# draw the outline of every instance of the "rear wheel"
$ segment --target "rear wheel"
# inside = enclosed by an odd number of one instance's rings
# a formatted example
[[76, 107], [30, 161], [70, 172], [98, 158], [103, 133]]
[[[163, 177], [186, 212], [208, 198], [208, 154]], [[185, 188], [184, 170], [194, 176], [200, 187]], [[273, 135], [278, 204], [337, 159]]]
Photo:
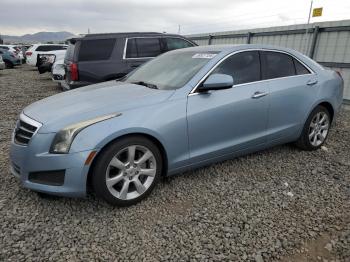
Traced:
[[6, 60], [4, 61], [5, 63], [5, 68], [10, 69], [12, 69], [14, 66], [12, 62]]
[[107, 147], [98, 158], [93, 170], [93, 176], [92, 181], [94, 190], [98, 196], [104, 199], [110, 204], [120, 206], [127, 206], [132, 205], [140, 201], [149, 195], [161, 176], [162, 166], [163, 165], [160, 151], [153, 142], [143, 137], [138, 136], [134, 136], [119, 140]]
[[306, 150], [315, 150], [321, 147], [324, 143], [328, 135], [331, 122], [330, 112], [325, 107], [321, 106], [317, 106], [311, 113], [308, 118], [305, 124], [301, 135], [296, 144], [299, 148]]

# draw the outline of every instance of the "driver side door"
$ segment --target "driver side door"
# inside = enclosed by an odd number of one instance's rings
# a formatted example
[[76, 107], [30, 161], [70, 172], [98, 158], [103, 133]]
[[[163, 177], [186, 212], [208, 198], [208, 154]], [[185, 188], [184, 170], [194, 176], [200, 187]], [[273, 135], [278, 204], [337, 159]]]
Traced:
[[261, 82], [261, 69], [260, 56], [258, 51], [244, 51], [232, 55], [227, 58], [214, 69], [211, 74], [218, 73], [232, 75], [234, 82], [233, 88], [218, 90], [213, 90], [206, 92], [196, 92], [188, 96], [187, 113], [190, 159], [191, 163], [195, 163], [224, 156], [238, 151], [253, 147], [257, 147], [266, 143], [266, 134], [268, 118], [268, 82]]

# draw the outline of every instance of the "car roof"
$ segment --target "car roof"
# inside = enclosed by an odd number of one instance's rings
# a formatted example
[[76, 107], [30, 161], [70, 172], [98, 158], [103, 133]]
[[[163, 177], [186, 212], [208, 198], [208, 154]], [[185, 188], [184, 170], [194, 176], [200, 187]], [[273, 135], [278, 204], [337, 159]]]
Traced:
[[186, 38], [186, 37], [176, 34], [171, 34], [155, 32], [121, 32], [119, 33], [106, 33], [92, 34], [88, 34], [77, 37], [72, 37], [74, 38], [67, 39], [67, 41], [72, 41], [90, 39], [110, 38], [114, 38], [133, 37], [141, 37], [146, 36], [144, 37], [159, 36], [164, 36], [177, 37]]
[[235, 45], [209, 45], [192, 47], [184, 49], [178, 49], [179, 52], [190, 49], [194, 51], [205, 52], [230, 52], [242, 50], [255, 49], [265, 49], [270, 50], [283, 51], [293, 53], [297, 52], [293, 50], [288, 48], [277, 46], [270, 45], [254, 44], [237, 44]]

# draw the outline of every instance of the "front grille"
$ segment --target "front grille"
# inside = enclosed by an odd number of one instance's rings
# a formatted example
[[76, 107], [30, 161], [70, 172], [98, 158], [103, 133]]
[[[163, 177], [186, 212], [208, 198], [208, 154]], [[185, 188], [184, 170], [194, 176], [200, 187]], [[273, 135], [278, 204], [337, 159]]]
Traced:
[[32, 137], [36, 132], [41, 125], [41, 124], [29, 118], [23, 114], [21, 114], [20, 119], [17, 123], [14, 136], [14, 139], [17, 144], [24, 145], [28, 145], [28, 144]]

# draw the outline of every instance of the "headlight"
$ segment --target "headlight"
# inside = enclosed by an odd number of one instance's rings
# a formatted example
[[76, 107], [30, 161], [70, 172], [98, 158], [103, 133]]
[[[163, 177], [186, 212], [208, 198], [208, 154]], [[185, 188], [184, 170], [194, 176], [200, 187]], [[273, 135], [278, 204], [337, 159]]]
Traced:
[[115, 117], [122, 115], [120, 113], [118, 114], [113, 114], [95, 118], [90, 120], [85, 121], [75, 124], [68, 126], [61, 130], [56, 134], [54, 138], [50, 149], [50, 153], [60, 154], [64, 154], [69, 152], [70, 147], [74, 139], [79, 132], [85, 128], [98, 122], [99, 122]]

